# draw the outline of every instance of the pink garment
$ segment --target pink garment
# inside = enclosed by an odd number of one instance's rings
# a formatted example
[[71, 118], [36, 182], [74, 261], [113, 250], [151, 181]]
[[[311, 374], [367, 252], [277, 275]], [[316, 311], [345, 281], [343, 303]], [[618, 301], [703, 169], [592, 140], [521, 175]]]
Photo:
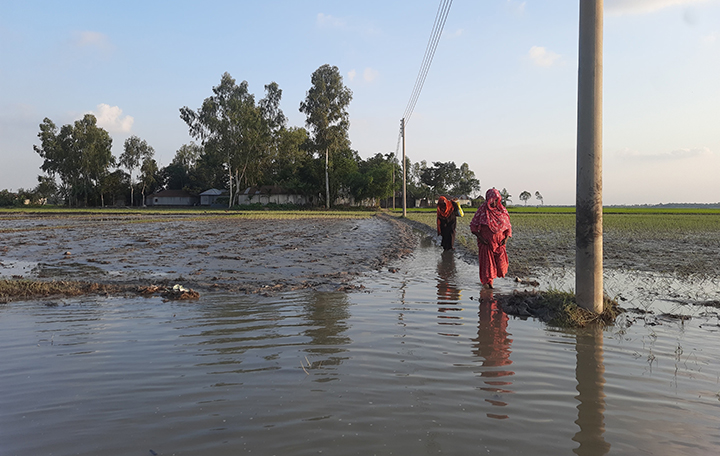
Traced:
[[[486, 193], [485, 202], [479, 208], [474, 217], [478, 217], [477, 223], [487, 225], [494, 232], [504, 231], [509, 230], [511, 237], [511, 225], [508, 212], [502, 204], [502, 198], [499, 191], [495, 188], [491, 188]], [[495, 207], [489, 206], [494, 200], [496, 203]], [[471, 229], [476, 220], [474, 218], [471, 224]]]
[[[505, 244], [506, 238], [513, 236], [508, 211], [502, 206], [500, 194], [496, 189], [490, 189], [486, 194], [486, 200], [477, 211], [470, 224], [471, 232], [478, 237], [479, 276], [481, 283], [492, 285], [494, 278], [503, 277], [507, 274], [509, 263]], [[496, 207], [492, 207], [488, 204], [496, 199]]]

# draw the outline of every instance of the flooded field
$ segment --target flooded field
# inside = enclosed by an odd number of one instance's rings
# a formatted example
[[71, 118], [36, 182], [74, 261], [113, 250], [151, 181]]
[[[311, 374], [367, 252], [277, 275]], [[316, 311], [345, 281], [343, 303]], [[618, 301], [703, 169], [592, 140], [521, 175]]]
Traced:
[[[629, 313], [610, 329], [558, 330], [537, 322], [509, 317], [498, 309], [493, 294], [480, 291], [476, 266], [447, 254], [425, 237], [411, 256], [378, 269], [357, 279], [365, 290], [351, 293], [303, 289], [267, 295], [238, 293], [226, 290], [204, 292], [198, 301], [164, 302], [161, 298], [91, 297], [0, 304], [0, 455], [290, 455], [580, 454], [658, 454], [709, 455], [720, 450], [720, 322], [717, 308], [690, 304], [670, 296], [661, 289], [664, 279], [611, 271], [605, 283], [624, 299], [622, 306], [657, 311], [652, 314]], [[540, 282], [560, 286], [569, 280], [567, 270], [553, 269]], [[515, 282], [501, 278], [494, 293], [511, 293]], [[718, 291], [710, 283], [703, 291], [702, 301]]]

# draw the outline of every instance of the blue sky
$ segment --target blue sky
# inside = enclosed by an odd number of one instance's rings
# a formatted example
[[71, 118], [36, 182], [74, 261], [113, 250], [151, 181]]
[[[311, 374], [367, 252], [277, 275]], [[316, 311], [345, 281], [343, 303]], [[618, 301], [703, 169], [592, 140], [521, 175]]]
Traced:
[[[42, 159], [33, 151], [42, 118], [49, 117], [58, 125], [70, 123], [92, 111], [112, 136], [114, 154], [119, 157], [125, 138], [135, 134], [153, 146], [160, 166], [167, 166], [180, 146], [192, 140], [178, 112], [183, 105], [196, 110], [227, 71], [239, 82], [245, 80], [258, 100], [264, 96], [264, 85], [275, 80], [283, 91], [281, 106], [292, 126], [304, 126], [305, 117], [298, 109], [309, 88], [311, 73], [324, 63], [337, 66], [354, 96], [349, 108], [352, 146], [363, 158], [396, 150], [400, 119], [408, 103], [431, 32], [440, 0], [338, 2], [334, 1], [130, 1], [120, 2], [0, 0], [0, 189], [34, 188]], [[407, 127], [407, 156], [412, 160], [467, 162], [481, 182], [483, 194], [489, 187], [506, 188], [518, 204], [521, 191], [541, 192], [546, 204], [575, 204], [575, 190], [578, 0], [454, 0], [425, 85]], [[720, 202], [720, 0], [605, 0], [604, 34], [603, 173], [605, 204]]]

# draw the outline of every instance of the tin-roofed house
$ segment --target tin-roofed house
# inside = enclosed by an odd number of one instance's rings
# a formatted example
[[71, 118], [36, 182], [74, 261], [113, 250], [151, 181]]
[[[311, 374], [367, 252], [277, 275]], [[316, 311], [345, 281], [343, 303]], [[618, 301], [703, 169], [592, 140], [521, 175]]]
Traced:
[[[225, 190], [221, 190], [213, 188], [200, 193], [200, 206], [208, 206], [223, 205], [227, 206], [228, 201], [227, 197], [229, 193]], [[224, 204], [217, 199], [225, 197]]]
[[287, 204], [304, 205], [308, 202], [305, 196], [291, 192], [284, 188], [279, 186], [263, 186], [259, 187], [248, 187], [243, 193], [238, 196], [238, 205], [259, 203], [263, 205], [272, 204]]
[[193, 206], [199, 204], [199, 197], [184, 190], [162, 190], [162, 191], [155, 193], [146, 196], [146, 206]]

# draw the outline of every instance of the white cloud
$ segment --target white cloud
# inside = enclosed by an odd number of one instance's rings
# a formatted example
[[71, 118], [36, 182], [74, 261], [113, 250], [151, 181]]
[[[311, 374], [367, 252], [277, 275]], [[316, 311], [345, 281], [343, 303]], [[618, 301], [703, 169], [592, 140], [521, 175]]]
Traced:
[[368, 67], [364, 70], [363, 75], [363, 79], [367, 82], [372, 82], [379, 76], [379, 72], [376, 70]]
[[112, 50], [112, 46], [107, 36], [103, 33], [91, 31], [80, 31], [78, 32], [74, 32], [73, 37], [73, 43], [76, 47], [83, 48], [91, 48], [106, 52]]
[[354, 69], [353, 69], [348, 72], [348, 77], [350, 81], [353, 81], [355, 78], [357, 74], [356, 70]]
[[443, 37], [446, 38], [455, 38], [459, 37], [464, 33], [464, 29], [459, 29], [454, 32], [451, 33], [443, 32]]
[[345, 20], [343, 19], [321, 13], [318, 13], [317, 18], [317, 25], [321, 27], [343, 28], [347, 25]]
[[122, 114], [122, 110], [117, 106], [110, 106], [107, 104], [98, 104], [96, 112], [90, 112], [96, 116], [98, 125], [112, 133], [127, 133], [131, 131], [134, 120], [132, 116], [127, 115], [123, 117]]
[[669, 7], [695, 4], [705, 2], [708, 0], [606, 0], [604, 4], [604, 11], [609, 14], [615, 15], [638, 14], [650, 13], [656, 11]]
[[506, 5], [510, 10], [512, 12], [519, 15], [523, 14], [525, 10], [526, 2], [524, 1], [520, 2], [516, 0], [506, 0]]
[[621, 158], [635, 160], [650, 160], [654, 161], [658, 160], [667, 161], [674, 161], [688, 159], [698, 157], [708, 157], [714, 155], [710, 148], [706, 147], [700, 147], [696, 148], [683, 148], [670, 151], [653, 153], [643, 153], [636, 150], [625, 149], [618, 152], [618, 156]]
[[528, 56], [535, 65], [545, 67], [549, 67], [556, 63], [560, 59], [560, 55], [546, 49], [546, 48], [538, 46], [532, 46], [528, 53]]

